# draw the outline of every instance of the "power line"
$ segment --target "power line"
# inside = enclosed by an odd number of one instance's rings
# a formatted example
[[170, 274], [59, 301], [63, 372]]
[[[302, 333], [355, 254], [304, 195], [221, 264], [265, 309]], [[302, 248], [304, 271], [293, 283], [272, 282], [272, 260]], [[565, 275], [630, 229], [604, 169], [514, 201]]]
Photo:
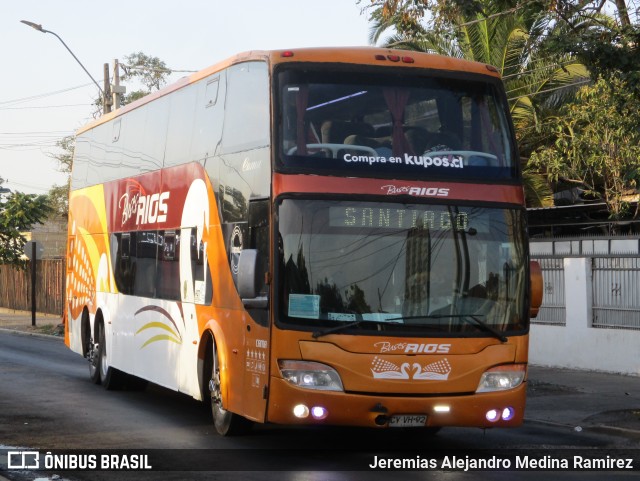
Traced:
[[2, 101], [0, 101], [0, 105], [4, 105], [20, 103], [55, 95], [68, 92], [74, 90], [92, 85], [92, 83], [87, 83], [80, 85], [50, 92], [17, 99]]
[[164, 68], [157, 68], [142, 66], [129, 65], [123, 64], [119, 64], [123, 69], [136, 70], [141, 70], [153, 72], [165, 73], [169, 74], [176, 73], [194, 73], [199, 71], [197, 70], [181, 70], [169, 68], [170, 67]]
[[516, 97], [508, 98], [508, 101], [518, 100], [518, 99], [526, 97], [532, 97], [539, 94], [548, 93], [557, 90], [569, 88], [590, 83], [591, 83], [591, 78], [586, 80], [582, 81], [562, 86], [544, 90], [528, 94], [521, 95]]
[[491, 19], [501, 16], [516, 12], [521, 9], [528, 4], [535, 3], [539, 0], [528, 0], [516, 6], [506, 10], [494, 13], [482, 18], [466, 22], [456, 25], [458, 27], [464, 27], [484, 22]]
[[16, 110], [39, 109], [52, 109], [57, 108], [80, 107], [87, 107], [86, 103], [81, 104], [74, 104], [58, 105], [38, 106], [34, 106], [12, 107], [0, 107], [0, 110]]
[[582, 65], [578, 60], [572, 59], [567, 61], [554, 64], [547, 64], [543, 66], [517, 72], [513, 74], [506, 75], [501, 77], [503, 80], [519, 76], [530, 73], [533, 73], [541, 71], [556, 70], [563, 67], [567, 65], [573, 64]]

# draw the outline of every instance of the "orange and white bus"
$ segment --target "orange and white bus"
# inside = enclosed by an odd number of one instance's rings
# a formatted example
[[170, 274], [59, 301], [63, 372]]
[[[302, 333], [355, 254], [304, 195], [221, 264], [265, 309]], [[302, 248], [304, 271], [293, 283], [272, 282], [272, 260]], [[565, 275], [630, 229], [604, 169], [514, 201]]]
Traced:
[[443, 426], [516, 426], [523, 421], [527, 368], [529, 316], [540, 302], [539, 271], [530, 267], [521, 174], [505, 94], [495, 67], [420, 53], [371, 48], [254, 52], [238, 55], [109, 114], [83, 128], [77, 133], [69, 214], [65, 342], [89, 360], [91, 380], [111, 390], [146, 380], [211, 403], [216, 430], [223, 435], [242, 432], [254, 422], [422, 428], [432, 432]]

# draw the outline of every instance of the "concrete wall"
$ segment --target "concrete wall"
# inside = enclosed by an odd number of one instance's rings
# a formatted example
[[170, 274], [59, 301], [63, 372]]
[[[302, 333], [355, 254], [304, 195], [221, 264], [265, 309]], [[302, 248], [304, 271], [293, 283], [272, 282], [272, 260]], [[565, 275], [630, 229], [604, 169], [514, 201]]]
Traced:
[[538, 365], [613, 372], [640, 376], [640, 330], [595, 328], [591, 327], [592, 311], [592, 286], [591, 259], [583, 257], [569, 257], [564, 259], [566, 308], [566, 326], [532, 324], [530, 340], [530, 363]]

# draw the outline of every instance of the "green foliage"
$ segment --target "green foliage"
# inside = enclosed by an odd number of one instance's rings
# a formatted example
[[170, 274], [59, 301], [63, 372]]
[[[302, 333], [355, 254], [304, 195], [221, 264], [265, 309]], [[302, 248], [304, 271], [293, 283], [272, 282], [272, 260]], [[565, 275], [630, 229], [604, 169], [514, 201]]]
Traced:
[[73, 157], [75, 145], [75, 135], [69, 135], [56, 142], [56, 146], [61, 150], [61, 153], [50, 155], [58, 161], [59, 165], [59, 172], [70, 174], [72, 169]]
[[606, 201], [612, 220], [638, 216], [638, 209], [630, 210], [630, 202], [637, 201], [640, 178], [640, 131], [637, 113], [640, 109], [640, 99], [635, 95], [622, 78], [613, 77], [608, 80], [601, 79], [593, 85], [582, 88], [573, 102], [564, 106], [555, 117], [548, 119], [543, 130], [550, 140], [549, 144], [538, 149], [532, 153], [530, 164], [544, 170], [551, 180], [575, 184], [585, 189], [587, 195]]
[[610, 79], [614, 77], [621, 78], [635, 95], [640, 96], [640, 25], [630, 25], [620, 26], [611, 20], [608, 24], [585, 30], [573, 30], [562, 38], [558, 37], [551, 39], [547, 48], [550, 53], [557, 54], [568, 53], [580, 59], [588, 67], [593, 78], [601, 78]]
[[[119, 64], [124, 73], [120, 78], [122, 84], [126, 84], [128, 93], [120, 95], [120, 106], [126, 105], [145, 96], [154, 91], [160, 90], [166, 83], [169, 76], [173, 71], [166, 66], [165, 62], [156, 57], [147, 55], [142, 52], [135, 52], [124, 57], [124, 62]], [[103, 99], [99, 98], [94, 102], [96, 109], [93, 114], [96, 119], [103, 113]]]
[[64, 217], [68, 217], [68, 199], [69, 195], [71, 174], [75, 144], [75, 136], [67, 136], [57, 142], [56, 144], [60, 151], [49, 156], [57, 160], [59, 165], [58, 169], [60, 172], [68, 174], [67, 181], [64, 185], [55, 185], [48, 191], [49, 203], [51, 208], [50, 215]]
[[[537, 138], [530, 134], [539, 128], [539, 122], [553, 106], [558, 104], [577, 90], [575, 86], [586, 79], [589, 73], [585, 67], [567, 56], [559, 59], [550, 59], [540, 54], [540, 47], [549, 35], [562, 28], [562, 24], [549, 22], [547, 10], [541, 2], [528, 3], [525, 8], [516, 8], [516, 2], [479, 0], [470, 2], [423, 0], [378, 1], [370, 16], [373, 20], [372, 40], [378, 40], [387, 28], [393, 27], [397, 34], [387, 40], [387, 46], [452, 56], [494, 65], [502, 74], [519, 143], [521, 156], [526, 159], [532, 149], [531, 140]], [[528, 206], [547, 206], [553, 203], [552, 193], [548, 182], [529, 164], [523, 169], [526, 197]], [[417, 1], [432, 12], [431, 21], [417, 22], [417, 16], [421, 11], [414, 5]], [[397, 20], [404, 15], [416, 19], [415, 23]]]
[[0, 263], [5, 263], [22, 266], [20, 258], [23, 254], [24, 245], [26, 241], [22, 233], [29, 230], [36, 224], [42, 223], [51, 212], [47, 195], [38, 195], [16, 192], [7, 196], [0, 204]]
[[125, 73], [121, 78], [122, 82], [128, 82], [131, 84], [134, 80], [140, 83], [142, 88], [132, 91], [123, 96], [121, 100], [121, 105], [125, 105], [134, 101], [154, 91], [160, 90], [166, 83], [168, 76], [173, 72], [166, 66], [165, 62], [156, 57], [147, 55], [142, 52], [136, 52], [129, 55], [125, 56], [125, 61], [122, 65]]

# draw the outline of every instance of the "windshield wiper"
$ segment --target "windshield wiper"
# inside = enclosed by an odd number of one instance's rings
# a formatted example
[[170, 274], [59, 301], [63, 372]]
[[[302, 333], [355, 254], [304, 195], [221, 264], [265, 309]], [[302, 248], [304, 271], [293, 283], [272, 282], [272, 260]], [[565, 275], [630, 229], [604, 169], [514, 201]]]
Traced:
[[502, 342], [507, 342], [509, 339], [500, 332], [485, 322], [480, 319], [475, 315], [471, 314], [436, 314], [432, 315], [410, 316], [387, 319], [389, 321], [396, 321], [410, 319], [429, 319], [452, 318], [459, 318], [491, 334]]
[[[477, 317], [476, 315], [467, 314], [465, 315], [459, 315], [462, 319], [492, 334], [503, 343], [508, 341], [508, 338], [503, 334], [488, 324]], [[475, 322], [475, 324], [471, 323], [470, 319]]]
[[369, 319], [359, 319], [354, 321], [343, 324], [333, 327], [322, 330], [319, 330], [312, 333], [312, 336], [315, 340], [319, 337], [323, 336], [346, 329], [357, 326], [363, 323], [374, 323], [379, 326], [386, 324], [402, 324], [399, 322], [389, 322], [395, 320], [393, 319], [382, 321], [373, 320]]

